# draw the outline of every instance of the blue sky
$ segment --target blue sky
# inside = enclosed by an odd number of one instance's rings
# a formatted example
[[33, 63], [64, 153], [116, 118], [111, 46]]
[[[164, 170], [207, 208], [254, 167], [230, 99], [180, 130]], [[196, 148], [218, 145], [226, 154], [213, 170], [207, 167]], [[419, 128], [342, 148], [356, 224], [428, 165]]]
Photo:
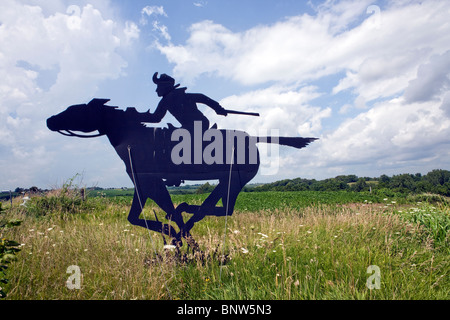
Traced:
[[[45, 125], [45, 119], [73, 104], [84, 103], [95, 97], [112, 99], [110, 104], [121, 108], [134, 107], [140, 111], [155, 110], [158, 100], [151, 78], [154, 72], [168, 73], [191, 92], [201, 92], [220, 102], [225, 108], [259, 112], [260, 118], [237, 116], [219, 117], [205, 107], [200, 107], [209, 118], [223, 128], [241, 129], [262, 134], [277, 130], [281, 136], [313, 136], [321, 139], [302, 150], [279, 148], [279, 154], [263, 156], [263, 167], [276, 163], [277, 170], [262, 171], [252, 182], [267, 182], [298, 177], [321, 179], [343, 174], [355, 174], [359, 176], [378, 176], [382, 174], [425, 173], [437, 168], [449, 170], [450, 102], [450, 26], [448, 22], [450, 3], [446, 1], [403, 1], [191, 0], [150, 1], [88, 0], [77, 1], [55, 0], [1, 0], [0, 7], [0, 143], [0, 189], [36, 186], [47, 188], [58, 186], [79, 172], [86, 186], [116, 187], [132, 186], [121, 162], [105, 137], [89, 140], [65, 137], [49, 131]], [[169, 115], [161, 125], [176, 121]]]

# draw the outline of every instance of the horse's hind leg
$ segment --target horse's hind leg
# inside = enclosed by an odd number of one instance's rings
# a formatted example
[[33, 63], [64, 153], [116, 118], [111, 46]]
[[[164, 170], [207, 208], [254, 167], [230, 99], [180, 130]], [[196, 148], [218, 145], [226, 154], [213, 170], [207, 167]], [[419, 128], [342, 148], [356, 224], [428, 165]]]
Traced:
[[207, 210], [203, 210], [207, 207], [214, 211], [216, 208], [215, 206], [220, 199], [223, 192], [224, 185], [220, 182], [203, 203], [201, 206], [184, 204], [184, 203], [177, 207], [177, 209], [182, 207], [184, 211], [189, 213], [193, 213], [193, 216], [186, 222], [185, 227], [185, 231], [188, 232], [192, 229], [195, 223], [201, 220], [205, 217]]
[[[251, 180], [254, 175], [249, 175], [244, 172], [235, 171], [231, 173], [231, 177], [227, 177], [219, 180], [219, 184], [217, 186], [201, 206], [195, 206], [197, 207], [194, 214], [185, 224], [185, 230], [190, 231], [195, 223], [203, 219], [206, 215], [215, 216], [221, 216], [232, 215], [237, 198], [240, 192], [247, 182]], [[221, 197], [223, 205], [222, 207], [216, 206]], [[188, 207], [194, 207], [193, 205]]]
[[142, 211], [145, 202], [143, 203], [144, 200], [139, 198], [137, 192], [135, 191], [131, 208], [128, 216], [128, 220], [131, 224], [143, 227], [147, 229], [168, 235], [170, 237], [177, 237], [176, 230], [172, 226], [168, 224], [164, 224], [158, 221], [148, 220], [144, 219], [140, 219], [139, 217]]
[[166, 218], [175, 222], [181, 231], [177, 235], [176, 242], [181, 245], [180, 240], [180, 235], [186, 238], [190, 238], [189, 230], [185, 231], [185, 224], [182, 215], [182, 211], [176, 210], [173, 203], [169, 193], [165, 186], [162, 182], [157, 182], [153, 184], [152, 193], [149, 197], [167, 214]]
[[177, 206], [176, 211], [180, 213], [184, 212], [196, 215], [201, 209], [201, 208], [208, 207], [214, 207], [220, 199], [222, 194], [222, 189], [223, 185], [222, 185], [219, 180], [219, 184], [213, 190], [211, 193], [205, 200], [201, 206], [197, 205], [190, 205], [185, 202], [184, 202]]
[[184, 222], [180, 213], [176, 211], [173, 203], [169, 193], [166, 188], [166, 187], [162, 181], [163, 180], [151, 181], [152, 186], [149, 188], [150, 192], [149, 196], [166, 214], [166, 218], [175, 222], [180, 229], [183, 229], [184, 225]]

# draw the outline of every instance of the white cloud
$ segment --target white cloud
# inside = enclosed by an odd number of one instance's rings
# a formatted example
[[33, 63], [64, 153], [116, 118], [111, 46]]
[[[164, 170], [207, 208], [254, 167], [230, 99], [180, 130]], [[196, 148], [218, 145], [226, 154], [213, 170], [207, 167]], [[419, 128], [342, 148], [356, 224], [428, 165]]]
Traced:
[[127, 21], [125, 27], [125, 28], [123, 31], [125, 35], [125, 39], [126, 43], [130, 43], [135, 40], [139, 38], [140, 32], [140, 31], [139, 27], [135, 23], [131, 21]]
[[[407, 103], [404, 98], [398, 98], [375, 104], [371, 109], [345, 121], [335, 131], [324, 135], [302, 152], [291, 152], [281, 164], [288, 163], [280, 171], [292, 175], [319, 179], [334, 176], [340, 174], [356, 174], [360, 176], [377, 176], [384, 174], [414, 173], [418, 172], [425, 173], [437, 168], [448, 168], [449, 158], [448, 146], [450, 142], [450, 118], [444, 116], [444, 111], [440, 109], [440, 102], [428, 103]], [[303, 157], [302, 161], [298, 161], [299, 156]]]
[[159, 32], [164, 39], [169, 42], [170, 42], [171, 38], [170, 34], [169, 34], [167, 26], [166, 26], [162, 24], [157, 21], [153, 21], [152, 26], [153, 26], [153, 30]]
[[[224, 125], [268, 127], [279, 126], [285, 134], [320, 135], [324, 119], [333, 118], [332, 110], [326, 106], [316, 107], [310, 105], [313, 98], [302, 101], [296, 110], [293, 104], [281, 102], [289, 97], [300, 98], [298, 88], [312, 81], [319, 83], [326, 76], [345, 74], [324, 93], [330, 100], [337, 94], [352, 94], [336, 112], [342, 115], [352, 113], [352, 117], [339, 124], [331, 132], [323, 133], [321, 139], [307, 148], [318, 155], [309, 156], [310, 168], [329, 168], [330, 172], [342, 171], [346, 165], [352, 171], [355, 164], [365, 164], [366, 168], [376, 166], [385, 167], [407, 164], [412, 166], [439, 158], [450, 161], [448, 153], [441, 150], [449, 140], [449, 93], [450, 29], [448, 23], [449, 3], [441, 1], [417, 2], [413, 1], [391, 2], [385, 8], [371, 7], [372, 1], [328, 1], [316, 7], [317, 14], [313, 16], [305, 14], [287, 18], [271, 25], [259, 25], [242, 32], [234, 32], [212, 21], [203, 21], [192, 25], [189, 30], [190, 35], [185, 44], [158, 45], [158, 48], [174, 66], [173, 72], [176, 77], [188, 83], [205, 74], [219, 76], [246, 86], [263, 85], [267, 88], [223, 99], [221, 104], [236, 106], [243, 110], [255, 106], [265, 115], [258, 119], [236, 119], [223, 121]], [[300, 173], [306, 164], [283, 170], [296, 170]], [[321, 87], [312, 92], [324, 91]], [[291, 163], [287, 160], [280, 163]]]
[[[318, 18], [329, 26], [329, 32], [332, 34], [337, 34], [348, 29], [348, 26], [360, 19], [361, 13], [371, 13], [373, 10], [377, 15], [379, 7], [375, 6], [370, 6], [373, 2], [372, 0], [354, 1], [342, 1], [328, 0], [320, 4], [315, 8], [318, 14]], [[374, 20], [379, 17], [374, 16], [372, 20]]]
[[[171, 63], [175, 63], [174, 74], [185, 79], [192, 79], [203, 73], [214, 73], [248, 85], [266, 83], [270, 81], [305, 81], [347, 70], [357, 72], [361, 67], [370, 72], [368, 81], [376, 75], [372, 71], [384, 61], [391, 64], [382, 73], [383, 77], [391, 79], [384, 73], [406, 75], [417, 71], [417, 63], [408, 63], [414, 59], [420, 62], [428, 58], [430, 54], [440, 52], [447, 47], [450, 36], [446, 29], [441, 27], [447, 20], [448, 5], [444, 2], [431, 1], [421, 4], [412, 4], [399, 8], [387, 8], [380, 12], [380, 26], [375, 28], [373, 21], [376, 17], [367, 14], [366, 9], [369, 2], [347, 2], [327, 2], [327, 6], [320, 6], [317, 16], [303, 15], [292, 17], [272, 25], [260, 25], [243, 32], [232, 32], [223, 26], [210, 21], [204, 21], [192, 25], [189, 30], [190, 36], [185, 45], [169, 45], [158, 47]], [[357, 18], [365, 20], [354, 28], [349, 27]]]
[[386, 98], [404, 90], [410, 80], [414, 75], [416, 71], [418, 62], [423, 61], [429, 52], [429, 49], [412, 49], [400, 55], [381, 54], [377, 56], [371, 56], [366, 59], [354, 70], [348, 70], [345, 77], [340, 80], [338, 85], [334, 87], [332, 92], [335, 94], [346, 90], [350, 90], [359, 96], [359, 106], [365, 107], [365, 102], [380, 98]]
[[450, 117], [450, 91], [447, 91], [444, 95], [442, 100], [442, 104], [441, 104], [440, 108], [445, 114], [449, 119]]
[[142, 9], [142, 14], [147, 14], [145, 15], [150, 16], [154, 14], [157, 15], [167, 16], [167, 15], [164, 10], [163, 6], [147, 6]]
[[[355, 46], [363, 46], [369, 39], [361, 43], [362, 37], [361, 32], [348, 37], [347, 33], [336, 36], [333, 30], [335, 26], [340, 30], [344, 28], [345, 24], [354, 20], [354, 16], [364, 14], [365, 5], [348, 6], [350, 14], [346, 14], [338, 19], [334, 18], [333, 12], [323, 12], [315, 18], [306, 14], [290, 18], [269, 26], [257, 26], [244, 32], [234, 33], [223, 26], [210, 21], [205, 21], [194, 24], [190, 27], [190, 37], [184, 46], [177, 46], [171, 45], [158, 47], [162, 53], [166, 55], [169, 61], [175, 63], [174, 73], [184, 78], [194, 78], [200, 74], [216, 72], [220, 76], [231, 78], [244, 84], [257, 84], [269, 81], [294, 81], [318, 78], [341, 70], [345, 67], [339, 59], [343, 59]], [[366, 36], [370, 37], [371, 28], [368, 23], [363, 31]]]
[[[71, 104], [82, 102], [79, 97], [92, 97], [102, 81], [119, 77], [127, 65], [126, 61], [117, 53], [119, 49], [129, 45], [130, 41], [139, 37], [135, 25], [116, 22], [103, 17], [101, 12], [91, 5], [80, 7], [73, 6], [66, 10], [44, 14], [44, 10], [32, 1], [26, 2], [31, 4], [23, 4], [16, 1], [4, 0], [0, 4], [0, 74], [2, 81], [0, 85], [0, 118], [1, 136], [0, 147], [2, 154], [0, 165], [9, 170], [1, 182], [7, 185], [25, 186], [53, 164], [53, 158], [48, 156], [59, 147], [53, 144], [58, 138], [45, 127], [45, 119]], [[53, 83], [46, 83], [45, 89], [39, 80], [42, 74], [49, 70], [54, 74]], [[53, 1], [52, 7], [64, 8], [62, 1]], [[79, 160], [76, 155], [71, 159], [75, 162]], [[26, 181], [20, 181], [26, 176]], [[84, 141], [88, 145], [93, 143]]]
[[[16, 1], [2, 0], [0, 4], [0, 120], [0, 165], [9, 172], [1, 181], [8, 185], [24, 186], [47, 174], [49, 182], [53, 179], [51, 167], [64, 166], [71, 171], [83, 166], [90, 167], [93, 161], [98, 168], [113, 168], [123, 173], [122, 166], [111, 148], [98, 140], [69, 141], [47, 130], [44, 119], [71, 104], [81, 102], [79, 96], [91, 97], [104, 79], [115, 79], [122, 76], [127, 64], [119, 52], [139, 39], [142, 25], [147, 24], [156, 31], [156, 47], [174, 67], [172, 75], [181, 83], [189, 85], [201, 76], [221, 77], [241, 86], [241, 93], [223, 98], [220, 102], [226, 108], [261, 113], [260, 117], [229, 116], [221, 118], [206, 108], [205, 114], [223, 128], [250, 129], [267, 132], [277, 128], [283, 136], [315, 136], [321, 138], [303, 150], [281, 149], [279, 175], [322, 177], [326, 174], [371, 172], [379, 167], [383, 174], [387, 168], [413, 168], [446, 165], [450, 162], [448, 148], [450, 129], [450, 96], [449, 92], [450, 30], [447, 22], [450, 4], [444, 1], [391, 1], [378, 12], [367, 12], [373, 1], [328, 1], [314, 8], [317, 14], [289, 17], [269, 25], [258, 25], [242, 32], [235, 32], [226, 26], [208, 20], [192, 24], [188, 30], [189, 36], [185, 43], [173, 44], [168, 28], [157, 19], [168, 16], [162, 6], [148, 6], [142, 9], [140, 22], [121, 22], [105, 18], [103, 8], [107, 8], [107, 1], [102, 1], [102, 9], [86, 4], [68, 12], [63, 0], [53, 0], [41, 5], [37, 0]], [[70, 148], [71, 161], [53, 161], [61, 145]], [[343, 96], [348, 98], [340, 104], [318, 105], [318, 101], [327, 103]], [[98, 157], [98, 149], [112, 154], [106, 161]], [[44, 83], [42, 79], [45, 72], [52, 74]], [[334, 80], [324, 85], [322, 81], [329, 76]]]
[[186, 46], [176, 46], [170, 43], [166, 45], [156, 44], [156, 46], [167, 58], [169, 62], [177, 64], [174, 71], [176, 77], [182, 78], [184, 82], [189, 83], [197, 76], [202, 73], [215, 72], [222, 76], [228, 76], [230, 72], [236, 68], [235, 64], [238, 62], [233, 59], [234, 55], [242, 44], [242, 42], [239, 35], [233, 34], [226, 28], [211, 21], [205, 21], [193, 24], [190, 28], [191, 35], [187, 42]]
[[409, 81], [409, 84], [405, 91], [405, 97], [408, 102], [421, 101], [428, 101], [440, 96], [441, 93], [450, 90], [450, 50], [440, 55], [435, 55], [431, 56], [428, 62], [419, 66], [416, 78]]
[[201, 0], [193, 2], [193, 5], [197, 7], [205, 7], [208, 3], [208, 2], [204, 0]]
[[141, 25], [146, 25], [148, 22], [147, 17], [156, 16], [163, 16], [167, 17], [167, 15], [165, 11], [163, 6], [145, 6], [141, 11], [141, 17], [140, 21]]
[[[148, 23], [148, 18], [153, 16], [153, 20], [151, 24], [152, 28], [152, 31], [156, 31], [155, 37], [158, 39], [162, 37], [165, 41], [170, 44], [171, 38], [170, 34], [169, 34], [167, 26], [161, 23], [157, 18], [159, 16], [168, 17], [165, 11], [163, 6], [145, 6], [141, 11], [141, 15], [140, 24], [145, 27]], [[154, 40], [156, 42], [149, 47], [157, 46], [159, 44], [158, 40]]]
[[260, 130], [268, 130], [275, 129], [282, 130], [283, 135], [292, 135], [296, 136], [300, 134], [304, 136], [318, 134], [320, 133], [321, 125], [321, 119], [331, 116], [331, 108], [326, 108], [314, 107], [309, 105], [310, 101], [320, 96], [316, 87], [310, 86], [300, 88], [293, 86], [286, 87], [280, 86], [273, 86], [267, 88], [248, 92], [241, 95], [235, 95], [224, 98], [219, 102], [227, 109], [233, 109], [243, 111], [260, 113], [260, 117], [238, 117], [231, 115], [225, 118], [220, 119], [220, 126], [230, 128], [257, 128]]

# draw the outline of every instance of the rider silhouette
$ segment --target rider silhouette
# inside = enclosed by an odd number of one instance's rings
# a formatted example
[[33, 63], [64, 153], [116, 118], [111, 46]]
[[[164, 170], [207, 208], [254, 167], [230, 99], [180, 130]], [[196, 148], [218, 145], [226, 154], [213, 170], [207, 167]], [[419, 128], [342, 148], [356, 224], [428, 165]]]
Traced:
[[[139, 122], [156, 123], [160, 122], [166, 114], [168, 110], [181, 125], [181, 128], [186, 129], [193, 134], [194, 128], [196, 122], [200, 122], [202, 131], [207, 131], [210, 127], [209, 121], [197, 107], [197, 103], [205, 104], [211, 108], [219, 115], [227, 116], [227, 112], [219, 103], [203, 94], [193, 93], [186, 93], [186, 87], [178, 88], [179, 84], [175, 85], [175, 79], [163, 73], [158, 79], [158, 73], [155, 72], [152, 79], [157, 86], [156, 92], [159, 97], [162, 97], [155, 111], [152, 114], [150, 111], [142, 113], [138, 112], [133, 108], [128, 108], [127, 113], [134, 118], [139, 120]], [[166, 179], [165, 184], [169, 186], [179, 186], [183, 181], [179, 179]], [[174, 127], [169, 123], [169, 129]], [[216, 129], [216, 124], [211, 128]]]
[[156, 92], [159, 97], [162, 97], [156, 109], [153, 113], [149, 112], [142, 114], [142, 122], [156, 123], [161, 121], [168, 110], [176, 119], [180, 123], [182, 127], [192, 132], [196, 121], [200, 121], [202, 125], [203, 132], [211, 127], [208, 119], [204, 115], [197, 107], [197, 103], [205, 104], [214, 110], [219, 115], [227, 116], [227, 112], [219, 103], [210, 98], [205, 95], [197, 93], [186, 93], [186, 87], [178, 88], [179, 84], [175, 85], [175, 79], [163, 73], [158, 79], [158, 73], [156, 72], [153, 76], [152, 80], [157, 86]]

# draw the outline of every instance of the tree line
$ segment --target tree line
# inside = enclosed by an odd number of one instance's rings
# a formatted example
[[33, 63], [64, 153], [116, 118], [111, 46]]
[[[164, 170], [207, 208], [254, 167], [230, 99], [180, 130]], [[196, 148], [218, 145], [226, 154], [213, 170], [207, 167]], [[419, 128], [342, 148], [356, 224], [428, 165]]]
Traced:
[[245, 187], [243, 191], [251, 192], [266, 191], [342, 191], [342, 190], [359, 192], [364, 191], [370, 191], [383, 189], [387, 189], [393, 192], [404, 193], [433, 193], [446, 196], [450, 196], [450, 170], [435, 169], [424, 175], [419, 173], [413, 174], [403, 174], [388, 176], [384, 174], [379, 177], [358, 177], [355, 175], [341, 175], [331, 178], [320, 180], [299, 178], [291, 179], [286, 179], [262, 185]]
[[[445, 196], [450, 196], [450, 170], [435, 169], [424, 175], [419, 173], [413, 174], [403, 174], [388, 176], [384, 174], [379, 177], [359, 177], [355, 175], [341, 175], [331, 178], [321, 180], [300, 178], [279, 180], [275, 182], [255, 185], [246, 185], [243, 189], [244, 192], [277, 191], [344, 191], [367, 192], [380, 190], [384, 191], [388, 190], [397, 193], [428, 193], [439, 194]], [[209, 193], [217, 186], [207, 182], [202, 185], [189, 185], [170, 189], [170, 193]], [[28, 189], [16, 188], [12, 196], [16, 196], [22, 193], [36, 193], [48, 191], [34, 187]], [[9, 199], [9, 193], [0, 194], [0, 200], [5, 200]], [[102, 190], [102, 188], [95, 187], [90, 189]]]

